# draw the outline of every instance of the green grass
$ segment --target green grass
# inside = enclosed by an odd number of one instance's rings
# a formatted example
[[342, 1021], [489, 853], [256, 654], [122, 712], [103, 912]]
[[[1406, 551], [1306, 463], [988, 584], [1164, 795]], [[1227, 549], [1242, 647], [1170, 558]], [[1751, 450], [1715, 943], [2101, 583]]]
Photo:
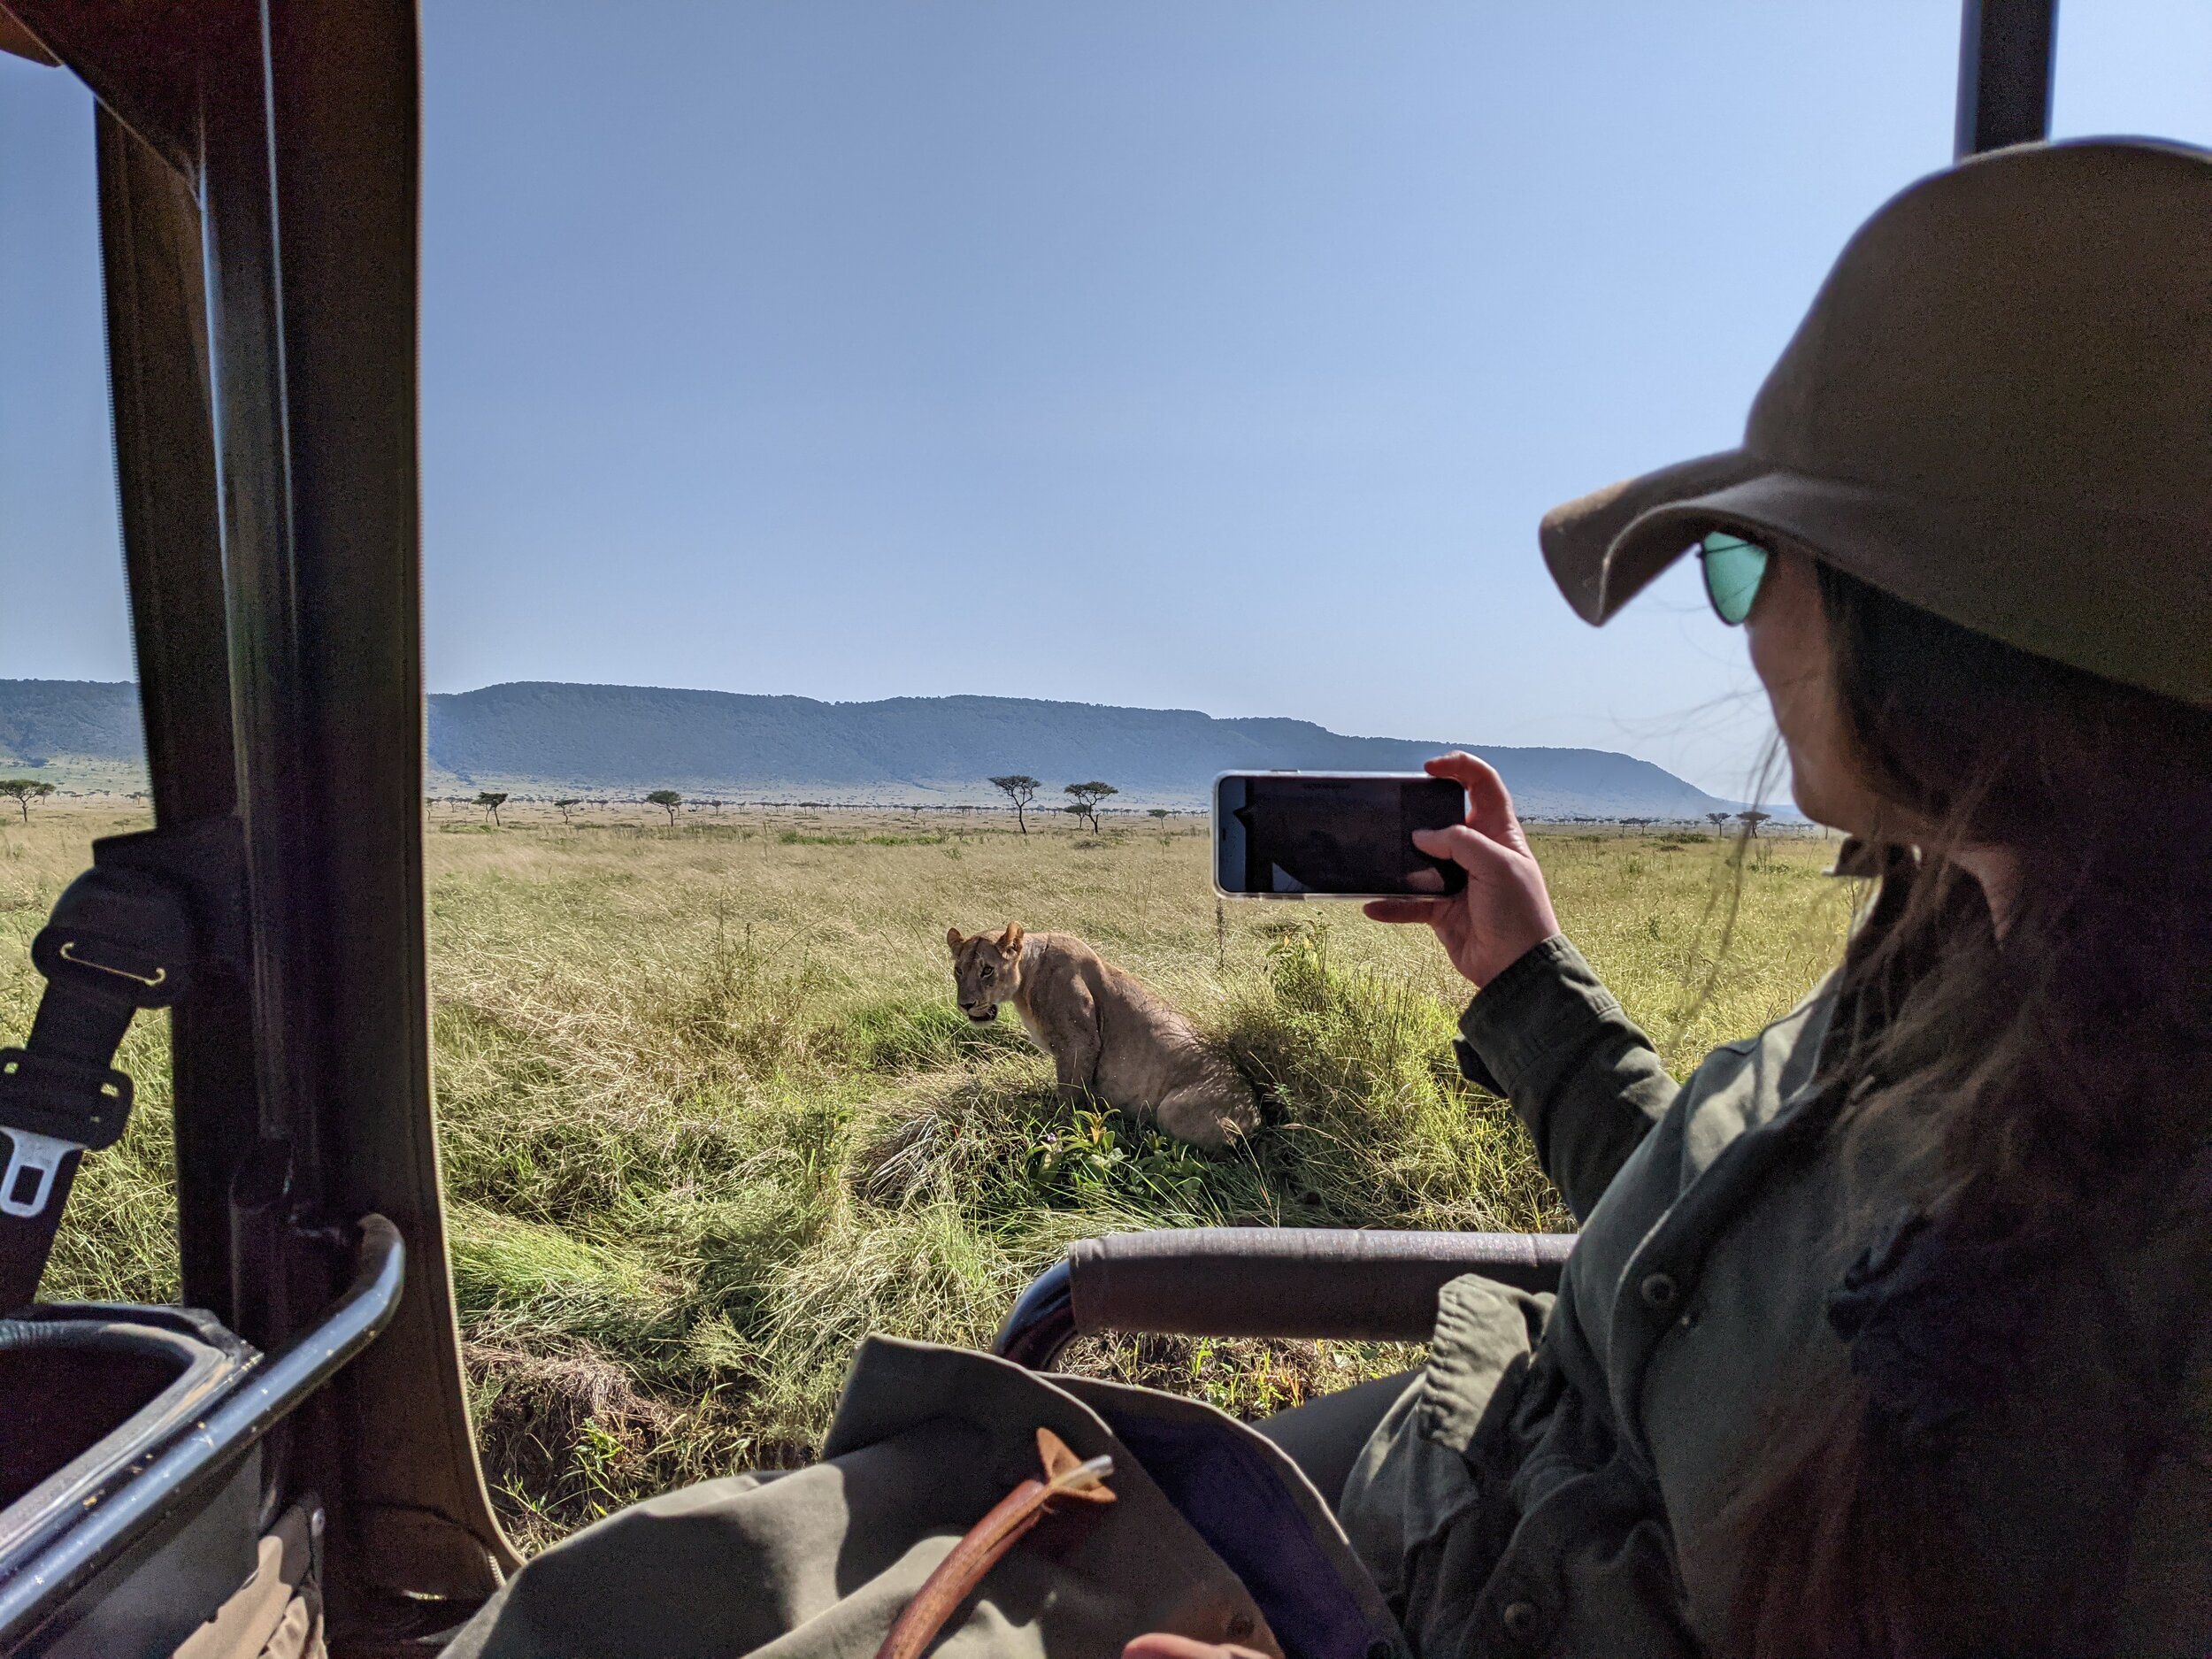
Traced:
[[[532, 1548], [649, 1492], [735, 1468], [799, 1462], [818, 1443], [853, 1342], [870, 1330], [979, 1344], [1029, 1279], [1078, 1238], [1127, 1227], [1213, 1224], [1541, 1229], [1566, 1223], [1509, 1109], [1458, 1079], [1448, 1048], [1463, 990], [1425, 932], [1379, 928], [1336, 906], [1217, 905], [1205, 879], [1206, 841], [1190, 819], [1082, 834], [1059, 825], [1022, 837], [988, 816], [746, 810], [743, 822], [563, 827], [518, 805], [499, 833], [457, 822], [429, 840], [434, 1055], [458, 1301], [486, 1464], [510, 1529]], [[1849, 895], [1816, 874], [1829, 850], [1814, 842], [1762, 842], [1735, 875], [1732, 845], [1696, 835], [1574, 835], [1538, 838], [1565, 924], [1679, 1072], [1707, 1048], [1783, 1013], [1835, 958]], [[1103, 1111], [1064, 1112], [1013, 1020], [975, 1028], [954, 1009], [943, 933], [1005, 922], [1076, 932], [1182, 1005], [1263, 1091], [1270, 1122], [1234, 1155], [1211, 1160]], [[159, 1299], [173, 1293], [165, 1030], [142, 1018], [124, 1049], [142, 1102], [123, 1145], [87, 1166], [47, 1293]], [[1376, 1345], [1140, 1339], [1086, 1340], [1071, 1365], [1185, 1390], [1253, 1416], [1410, 1363], [1410, 1351]], [[20, 1041], [38, 991], [27, 946], [93, 836], [136, 822], [114, 810], [45, 809], [0, 835], [0, 1041]]]

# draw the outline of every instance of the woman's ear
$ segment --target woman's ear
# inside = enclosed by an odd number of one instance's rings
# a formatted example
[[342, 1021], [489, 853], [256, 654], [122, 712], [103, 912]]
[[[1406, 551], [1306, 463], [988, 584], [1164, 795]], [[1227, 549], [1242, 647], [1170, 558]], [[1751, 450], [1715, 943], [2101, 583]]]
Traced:
[[1018, 922], [1010, 922], [1001, 936], [999, 945], [1002, 953], [1010, 955], [1020, 949], [1025, 936], [1024, 930]]

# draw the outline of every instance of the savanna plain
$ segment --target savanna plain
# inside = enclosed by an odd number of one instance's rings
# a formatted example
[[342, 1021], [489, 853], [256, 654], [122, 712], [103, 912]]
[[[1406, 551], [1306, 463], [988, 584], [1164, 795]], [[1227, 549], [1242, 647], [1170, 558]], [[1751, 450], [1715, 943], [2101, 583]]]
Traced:
[[[511, 1532], [532, 1548], [635, 1499], [695, 1478], [805, 1460], [826, 1427], [852, 1346], [869, 1331], [980, 1345], [1025, 1285], [1077, 1238], [1131, 1227], [1216, 1225], [1544, 1230], [1571, 1225], [1509, 1108], [1458, 1078], [1448, 1048], [1464, 988], [1426, 931], [1369, 925], [1350, 906], [1217, 902], [1202, 818], [1107, 818], [1103, 833], [994, 813], [726, 807], [666, 823], [654, 808], [552, 810], [512, 803], [495, 828], [473, 809], [434, 805], [426, 822], [435, 1075], [456, 1291], [485, 1468]], [[1822, 873], [1835, 848], [1818, 840], [1560, 828], [1534, 833], [1563, 925], [1681, 1076], [1710, 1048], [1785, 1013], [1837, 959], [1855, 891]], [[1064, 1110], [1014, 1019], [973, 1027], [954, 1005], [945, 932], [1006, 923], [1073, 932], [1176, 1001], [1263, 1091], [1269, 1121], [1240, 1149], [1210, 1159], [1102, 1110]], [[119, 1063], [138, 1080], [140, 1106], [120, 1146], [87, 1162], [44, 1294], [159, 1301], [175, 1296], [165, 1017], [140, 1016]], [[1417, 1351], [1379, 1344], [1086, 1338], [1069, 1367], [1176, 1389], [1253, 1417], [1412, 1363]], [[89, 862], [89, 841], [146, 823], [127, 803], [48, 801], [0, 830], [0, 1045], [24, 1041], [41, 986], [27, 949], [60, 889]]]

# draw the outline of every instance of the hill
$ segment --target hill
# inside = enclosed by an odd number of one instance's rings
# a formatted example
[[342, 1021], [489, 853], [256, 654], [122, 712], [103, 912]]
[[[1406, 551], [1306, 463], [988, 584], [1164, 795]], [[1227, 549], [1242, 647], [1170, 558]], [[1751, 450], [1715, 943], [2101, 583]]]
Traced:
[[[1016, 771], [1042, 778], [1052, 793], [1064, 781], [1101, 777], [1123, 790], [1116, 805], [1198, 805], [1216, 772], [1234, 769], [1410, 770], [1442, 749], [1463, 746], [1495, 764], [1530, 818], [1688, 818], [1732, 808], [1658, 766], [1622, 754], [1586, 749], [1504, 748], [1459, 741], [1349, 736], [1293, 718], [1217, 718], [1200, 713], [1000, 697], [959, 696], [833, 703], [802, 697], [526, 681], [429, 698], [428, 747], [434, 794], [503, 787], [518, 794], [635, 794], [666, 787], [695, 795], [904, 803], [981, 803], [997, 799], [986, 780]], [[83, 764], [143, 763], [133, 687], [120, 683], [0, 680], [0, 766], [47, 764], [58, 780]]]
[[128, 760], [143, 764], [144, 749], [136, 687], [129, 683], [0, 680], [0, 760], [17, 767], [42, 768], [57, 757], [78, 757], [109, 761]]

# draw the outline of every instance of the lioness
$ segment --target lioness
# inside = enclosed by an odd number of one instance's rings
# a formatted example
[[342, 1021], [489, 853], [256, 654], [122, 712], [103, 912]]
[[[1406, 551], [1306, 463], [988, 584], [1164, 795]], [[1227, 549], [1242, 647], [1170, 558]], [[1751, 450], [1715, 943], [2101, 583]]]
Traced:
[[1030, 1039], [1052, 1056], [1062, 1096], [1071, 1101], [1093, 1092], [1114, 1108], [1205, 1150], [1218, 1150], [1257, 1124], [1259, 1114], [1251, 1089], [1226, 1062], [1207, 1048], [1187, 1019], [1133, 976], [1106, 963], [1081, 940], [1063, 933], [1026, 933], [1018, 923], [1010, 923], [997, 936], [949, 931], [960, 1007], [978, 1025], [995, 1019], [1001, 1002], [1010, 1002]]

